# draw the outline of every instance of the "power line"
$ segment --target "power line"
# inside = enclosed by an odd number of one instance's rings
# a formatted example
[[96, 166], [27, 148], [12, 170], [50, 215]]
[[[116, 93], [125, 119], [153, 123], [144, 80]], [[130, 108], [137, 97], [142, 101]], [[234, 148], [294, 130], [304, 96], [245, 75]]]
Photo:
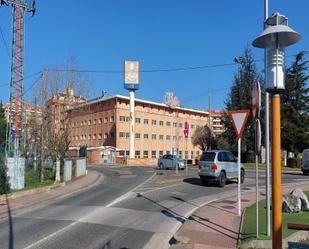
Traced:
[[10, 58], [10, 55], [8, 47], [5, 39], [3, 33], [3, 31], [0, 25], [0, 31], [3, 42], [5, 47], [8, 58]]
[[[28, 75], [27, 76], [23, 78], [18, 81], [15, 82], [20, 82], [27, 79], [31, 78], [39, 74], [42, 74], [42, 71], [41, 71]], [[9, 83], [5, 84], [0, 85], [0, 89], [2, 87], [6, 87], [10, 85]]]

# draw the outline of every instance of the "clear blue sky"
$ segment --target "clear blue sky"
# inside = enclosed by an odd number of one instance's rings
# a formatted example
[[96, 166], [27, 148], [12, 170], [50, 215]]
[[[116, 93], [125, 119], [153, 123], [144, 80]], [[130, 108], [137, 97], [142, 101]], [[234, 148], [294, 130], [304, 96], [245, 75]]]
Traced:
[[[241, 55], [246, 45], [252, 48], [255, 58], [260, 60], [263, 56], [263, 51], [251, 47], [252, 40], [262, 31], [263, 9], [264, 0], [217, 0], [213, 1], [199, 0], [132, 0], [128, 1], [122, 0], [37, 0], [37, 14], [32, 18], [27, 14], [25, 33], [25, 76], [39, 71], [44, 67], [64, 63], [70, 55], [76, 58], [79, 69], [102, 70], [122, 70], [124, 60], [140, 60], [142, 70], [168, 68], [191, 67], [218, 64], [231, 63], [234, 57]], [[147, 73], [141, 73], [141, 89], [136, 93], [136, 97], [162, 102], [165, 91], [172, 91], [177, 95], [184, 106], [204, 109], [208, 106], [207, 93], [208, 88], [213, 90], [231, 87], [233, 76], [237, 70], [236, 65], [214, 68], [173, 72]], [[309, 50], [309, 0], [269, 0], [269, 14], [277, 11], [289, 17], [289, 25], [302, 35], [302, 40], [297, 44], [287, 49], [286, 54], [290, 55], [302, 50]], [[109, 95], [120, 94], [129, 95], [123, 88], [123, 76], [119, 74], [91, 74], [90, 80], [91, 86], [98, 96], [102, 90], [106, 90]], [[9, 82], [10, 76], [10, 59], [6, 51], [2, 37], [0, 37], [0, 82], [1, 99], [6, 102], [8, 98], [8, 87], [1, 87]], [[2, 7], [0, 11], [0, 26], [10, 51], [11, 47], [11, 13], [9, 7]], [[224, 108], [224, 103], [228, 90], [213, 91], [211, 105], [213, 109]], [[35, 81], [36, 77], [26, 79], [25, 84], [26, 89]], [[262, 69], [263, 63], [257, 63], [258, 68]], [[31, 100], [30, 90], [26, 99]]]

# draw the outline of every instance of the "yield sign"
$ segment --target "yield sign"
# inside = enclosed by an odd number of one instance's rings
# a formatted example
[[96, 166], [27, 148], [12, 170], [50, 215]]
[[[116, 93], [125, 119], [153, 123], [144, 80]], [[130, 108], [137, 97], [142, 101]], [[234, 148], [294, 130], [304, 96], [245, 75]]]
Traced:
[[249, 115], [249, 110], [236, 110], [234, 111], [228, 111], [228, 115], [229, 115], [232, 121], [234, 129], [237, 135], [238, 139], [242, 138], [241, 137], [246, 123]]

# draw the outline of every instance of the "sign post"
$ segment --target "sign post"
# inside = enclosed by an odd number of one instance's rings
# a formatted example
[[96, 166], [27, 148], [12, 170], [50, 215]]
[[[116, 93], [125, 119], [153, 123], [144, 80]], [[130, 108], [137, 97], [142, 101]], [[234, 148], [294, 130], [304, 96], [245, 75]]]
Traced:
[[135, 158], [135, 128], [134, 130], [135, 118], [134, 112], [135, 106], [135, 91], [139, 89], [140, 73], [140, 66], [138, 61], [124, 61], [124, 88], [128, 90], [129, 90], [130, 102], [130, 122], [129, 131], [130, 135], [129, 140], [129, 158], [131, 159]]
[[256, 238], [259, 238], [259, 219], [258, 215], [259, 205], [258, 203], [259, 199], [259, 186], [258, 167], [259, 159], [261, 144], [261, 135], [260, 114], [261, 95], [261, 91], [260, 84], [258, 81], [258, 83], [254, 85], [252, 92], [252, 111], [253, 115], [255, 118], [255, 154], [256, 174]]
[[249, 112], [249, 110], [237, 110], [233, 111], [228, 111], [228, 115], [229, 115], [231, 120], [238, 139], [238, 191], [238, 195], [237, 193], [238, 199], [238, 215], [241, 216], [241, 184], [241, 157], [241, 138], [248, 118]]
[[[186, 142], [186, 152], [188, 149], [188, 143], [189, 127], [189, 123], [186, 121], [184, 125], [184, 134]], [[188, 173], [188, 159], [186, 158], [185, 157], [186, 161], [186, 176]]]

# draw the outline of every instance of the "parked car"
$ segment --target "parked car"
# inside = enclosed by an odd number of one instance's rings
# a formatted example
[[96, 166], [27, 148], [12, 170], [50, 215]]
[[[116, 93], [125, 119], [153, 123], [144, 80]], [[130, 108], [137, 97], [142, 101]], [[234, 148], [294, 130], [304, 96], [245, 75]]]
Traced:
[[178, 158], [176, 155], [166, 154], [159, 158], [158, 163], [158, 168], [161, 169], [175, 169], [177, 166], [179, 170], [180, 169], [184, 170], [186, 166], [185, 161]]
[[304, 175], [305, 175], [309, 174], [309, 149], [305, 149], [302, 153], [301, 168], [302, 171]]
[[[214, 150], [212, 151], [207, 151], [202, 153], [200, 160], [198, 164], [199, 166], [199, 170], [198, 174], [203, 184], [207, 184], [212, 181], [217, 182], [220, 187], [224, 187], [227, 180], [231, 180], [238, 179], [238, 165], [237, 161], [232, 152], [223, 150]], [[243, 183], [245, 178], [245, 169], [243, 164], [241, 164], [241, 183]]]

